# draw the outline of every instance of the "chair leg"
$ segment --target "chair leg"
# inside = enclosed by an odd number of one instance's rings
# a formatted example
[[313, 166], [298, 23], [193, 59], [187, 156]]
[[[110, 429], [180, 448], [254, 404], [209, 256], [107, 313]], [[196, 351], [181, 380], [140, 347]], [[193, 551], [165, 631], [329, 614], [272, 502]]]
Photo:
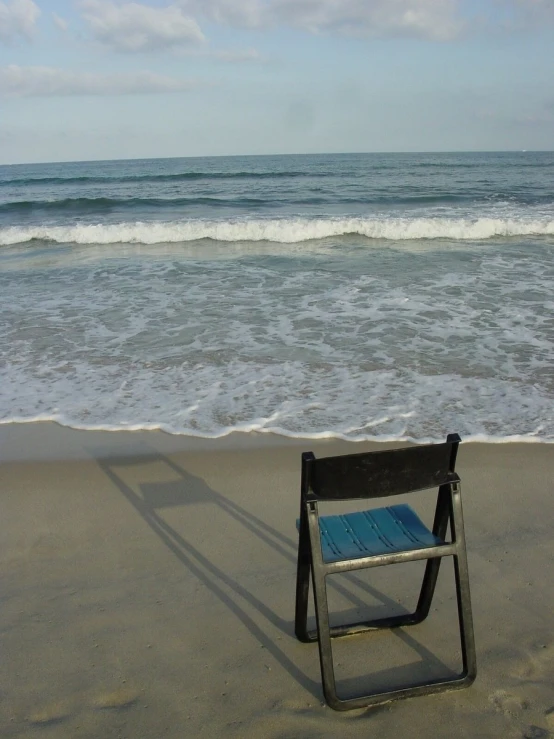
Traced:
[[471, 684], [476, 676], [476, 656], [468, 569], [461, 499], [458, 491], [452, 498], [452, 511], [451, 524], [453, 531], [453, 537], [458, 539], [458, 554], [454, 556], [454, 565], [460, 633], [463, 663], [463, 672], [467, 685]]
[[341, 711], [341, 700], [337, 697], [333, 662], [327, 598], [325, 573], [315, 564], [312, 568], [316, 625], [323, 690], [326, 701], [330, 707]]
[[466, 553], [463, 547], [459, 555], [454, 557], [454, 563], [459, 621], [463, 666], [463, 674], [466, 679], [466, 684], [471, 684], [474, 680], [476, 676], [476, 655], [470, 592]]
[[311, 566], [311, 558], [309, 552], [303, 552], [299, 546], [297, 569], [296, 595], [295, 608], [295, 634], [298, 639], [303, 642], [310, 642], [315, 640], [317, 636], [308, 634], [307, 625], [307, 620], [309, 593]]
[[[414, 624], [420, 623], [428, 617], [437, 582], [442, 557], [428, 560], [426, 565], [425, 572], [416, 610], [414, 613]], [[450, 493], [448, 488], [444, 489], [442, 487], [439, 491], [436, 511], [433, 526], [433, 534], [443, 540], [445, 539], [450, 517]]]
[[416, 610], [414, 613], [414, 624], [418, 624], [426, 619], [429, 613], [435, 590], [442, 558], [435, 558], [427, 561], [423, 582]]

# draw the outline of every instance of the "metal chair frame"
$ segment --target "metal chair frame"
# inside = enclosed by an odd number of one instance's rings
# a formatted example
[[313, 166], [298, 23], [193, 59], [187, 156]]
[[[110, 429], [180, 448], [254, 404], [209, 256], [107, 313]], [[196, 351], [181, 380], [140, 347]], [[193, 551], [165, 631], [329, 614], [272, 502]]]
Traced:
[[[461, 480], [454, 470], [460, 436], [450, 433], [445, 444], [422, 445], [399, 449], [316, 459], [312, 452], [302, 453], [301, 496], [296, 594], [295, 633], [301, 642], [318, 641], [323, 690], [328, 705], [335, 710], [342, 711], [374, 705], [398, 699], [468, 687], [476, 678], [476, 659], [461, 496]], [[347, 636], [367, 631], [419, 624], [428, 616], [434, 594], [441, 561], [443, 556], [453, 556], [463, 670], [457, 675], [346, 698], [337, 695], [332, 653], [331, 638]], [[433, 546], [330, 562], [324, 561], [321, 543], [318, 502], [323, 501], [384, 497], [427, 489], [439, 485], [432, 533], [444, 543]], [[424, 559], [427, 563], [417, 605], [413, 613], [330, 627], [326, 587], [326, 578], [333, 574]], [[313, 583], [316, 630], [307, 630], [307, 621], [310, 575]], [[444, 541], [450, 524], [451, 542]]]

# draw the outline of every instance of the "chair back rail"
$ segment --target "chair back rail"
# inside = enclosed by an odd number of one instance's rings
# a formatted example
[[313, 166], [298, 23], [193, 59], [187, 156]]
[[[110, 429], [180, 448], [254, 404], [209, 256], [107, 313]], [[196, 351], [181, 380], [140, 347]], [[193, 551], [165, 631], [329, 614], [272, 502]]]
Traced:
[[424, 445], [384, 451], [329, 457], [316, 459], [311, 455], [306, 455], [306, 491], [310, 497], [323, 500], [338, 500], [376, 498], [402, 494], [430, 488], [457, 481], [458, 477], [454, 472], [454, 466], [458, 440], [440, 444]]

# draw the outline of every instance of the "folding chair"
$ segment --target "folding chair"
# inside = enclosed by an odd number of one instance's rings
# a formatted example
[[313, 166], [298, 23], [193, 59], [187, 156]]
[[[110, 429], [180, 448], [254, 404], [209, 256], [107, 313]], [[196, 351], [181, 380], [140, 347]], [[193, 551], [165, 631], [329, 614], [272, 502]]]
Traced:
[[[476, 675], [476, 661], [459, 476], [454, 471], [460, 436], [451, 433], [445, 443], [415, 446], [399, 449], [316, 459], [312, 452], [302, 454], [301, 501], [296, 596], [295, 632], [298, 639], [304, 642], [318, 641], [324, 695], [329, 706], [340, 711], [364, 707], [403, 698], [470, 686]], [[330, 638], [357, 634], [364, 631], [418, 624], [428, 616], [442, 559], [453, 555], [463, 667], [461, 674], [347, 698], [338, 698], [336, 687]], [[340, 626], [330, 627], [326, 588], [327, 575], [361, 569], [425, 559], [427, 563], [417, 606], [413, 613]], [[319, 516], [317, 502], [385, 497], [438, 487], [438, 495], [432, 532], [428, 529], [409, 505], [397, 505], [341, 515]], [[310, 574], [313, 582], [316, 623], [316, 630], [307, 630], [307, 618]], [[450, 523], [450, 542], [445, 539]]]

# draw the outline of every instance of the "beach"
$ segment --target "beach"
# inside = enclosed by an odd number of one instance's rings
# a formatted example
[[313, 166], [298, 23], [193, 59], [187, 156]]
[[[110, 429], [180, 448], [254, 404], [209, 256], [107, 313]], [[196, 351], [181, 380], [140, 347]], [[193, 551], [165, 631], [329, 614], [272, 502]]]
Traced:
[[[461, 443], [457, 466], [462, 483], [478, 663], [478, 680], [467, 690], [396, 702], [372, 709], [337, 714], [324, 705], [316, 646], [298, 643], [293, 629], [300, 453], [311, 449], [318, 456], [364, 451], [396, 445], [332, 440], [296, 440], [268, 434], [233, 434], [216, 441], [155, 432], [76, 431], [50, 422], [0, 425], [1, 660], [0, 733], [2, 737], [366, 737], [546, 737], [554, 732], [554, 649], [552, 588], [554, 455], [550, 443]], [[365, 687], [460, 669], [452, 565], [445, 559], [430, 617], [421, 626], [334, 641], [340, 691], [357, 692]], [[362, 613], [381, 614], [413, 606], [421, 572], [421, 562], [332, 579], [329, 605], [342, 618]], [[426, 521], [432, 513], [434, 495], [417, 495], [412, 502]]]

